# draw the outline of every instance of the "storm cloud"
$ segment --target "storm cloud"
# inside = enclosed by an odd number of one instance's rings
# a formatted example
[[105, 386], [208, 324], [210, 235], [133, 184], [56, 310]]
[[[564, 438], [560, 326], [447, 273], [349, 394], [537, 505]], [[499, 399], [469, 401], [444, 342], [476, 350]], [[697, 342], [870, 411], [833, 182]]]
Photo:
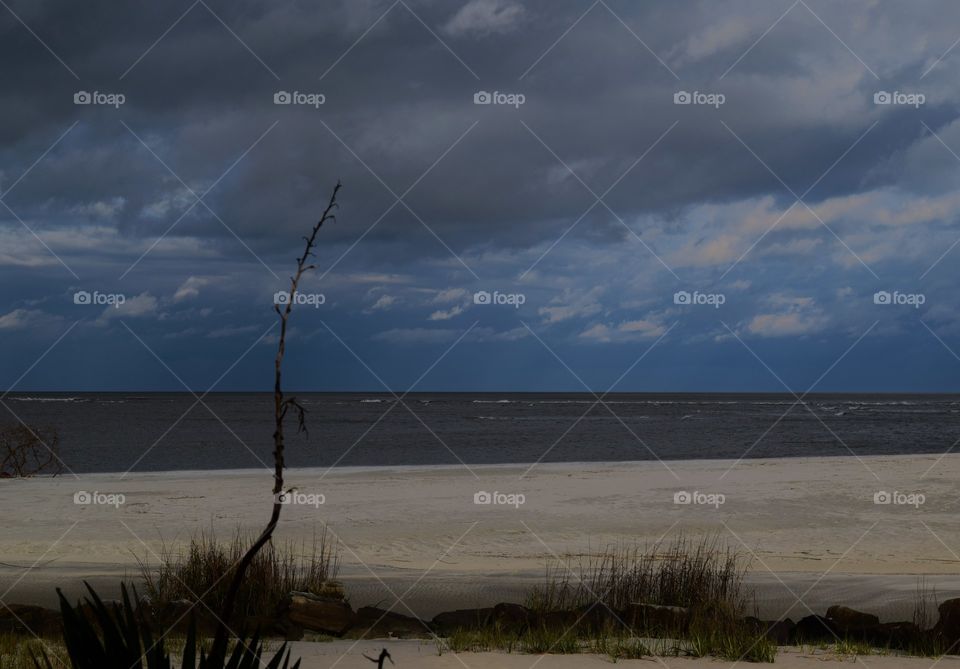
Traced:
[[640, 390], [784, 390], [957, 390], [957, 292], [960, 63], [960, 7], [950, 2], [692, 1], [520, 2], [516, 0], [284, 2], [198, 0], [192, 3], [8, 2], [0, 17], [0, 339], [4, 387], [31, 389], [262, 389], [268, 384], [274, 295], [283, 290], [303, 232], [314, 222], [338, 178], [344, 185], [337, 222], [324, 229], [307, 293], [323, 296], [296, 312], [291, 384], [309, 390], [449, 389]]

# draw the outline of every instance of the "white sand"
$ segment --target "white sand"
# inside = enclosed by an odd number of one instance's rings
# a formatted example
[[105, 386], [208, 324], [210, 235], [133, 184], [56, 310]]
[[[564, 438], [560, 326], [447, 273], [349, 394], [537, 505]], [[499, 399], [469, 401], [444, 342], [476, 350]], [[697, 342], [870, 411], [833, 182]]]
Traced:
[[[377, 657], [382, 648], [387, 648], [398, 669], [409, 667], [428, 669], [530, 669], [535, 666], [542, 669], [574, 669], [611, 667], [610, 657], [590, 655], [553, 655], [539, 656], [522, 654], [490, 653], [437, 653], [436, 646], [431, 642], [381, 640], [364, 642], [300, 643], [293, 644], [292, 655], [303, 659], [303, 669], [348, 669], [376, 667], [361, 656]], [[937, 661], [926, 658], [906, 658], [891, 656], [838, 656], [828, 651], [790, 648], [782, 650], [774, 665], [780, 669], [819, 669], [846, 666], [874, 669], [929, 669], [936, 661], [936, 667], [949, 668], [960, 667], [960, 658], [952, 656]], [[709, 658], [696, 659], [667, 657], [656, 659], [648, 657], [640, 660], [619, 660], [616, 666], [650, 669], [658, 667], [688, 669], [731, 667], [735, 663]], [[736, 665], [742, 668], [771, 666], [744, 662]]]
[[[960, 533], [957, 529], [957, 482], [960, 478], [960, 457], [950, 455], [938, 462], [936, 457], [822, 458], [696, 462], [540, 465], [523, 477], [526, 466], [473, 467], [476, 476], [463, 467], [306, 469], [288, 471], [287, 482], [304, 495], [325, 495], [322, 506], [287, 506], [277, 535], [279, 539], [308, 539], [326, 523], [342, 542], [343, 574], [355, 604], [383, 601], [387, 606], [403, 595], [398, 611], [429, 617], [441, 610], [521, 598], [526, 587], [540, 577], [549, 558], [594, 554], [610, 543], [652, 542], [663, 536], [715, 534], [754, 557], [750, 581], [759, 585], [762, 614], [775, 618], [798, 598], [818, 613], [831, 602], [865, 606], [887, 618], [901, 616], [921, 574], [928, 574], [942, 597], [960, 595]], [[5, 516], [0, 541], [0, 589], [4, 601], [52, 603], [51, 585], [75, 586], [82, 576], [102, 582], [136, 574], [136, 557], [155, 562], [163, 543], [180, 542], [199, 530], [213, 528], [226, 537], [239, 525], [258, 530], [268, 517], [272, 479], [267, 471], [82, 476], [24, 480], [0, 480], [0, 505]], [[922, 506], [874, 505], [874, 494], [880, 490], [925, 494]], [[525, 502], [521, 507], [473, 504], [479, 490], [524, 494]], [[674, 504], [674, 493], [681, 490], [726, 495], [721, 507]], [[74, 505], [77, 491], [125, 495], [120, 507]], [[789, 612], [795, 619], [810, 612], [802, 603]]]

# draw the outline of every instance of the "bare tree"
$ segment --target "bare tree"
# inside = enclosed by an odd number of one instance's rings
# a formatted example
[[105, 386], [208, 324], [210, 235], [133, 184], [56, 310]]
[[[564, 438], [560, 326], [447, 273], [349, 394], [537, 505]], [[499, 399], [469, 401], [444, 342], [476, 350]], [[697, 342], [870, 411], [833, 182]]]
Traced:
[[32, 428], [24, 424], [16, 425], [0, 428], [0, 478], [25, 477], [44, 474], [59, 475], [63, 470], [63, 464], [59, 456], [59, 433], [54, 429]]
[[338, 181], [323, 213], [309, 235], [303, 237], [305, 244], [303, 255], [297, 258], [296, 272], [291, 278], [289, 297], [283, 309], [279, 304], [274, 307], [280, 319], [280, 333], [275, 363], [274, 402], [275, 413], [274, 450], [274, 483], [273, 488], [274, 502], [270, 519], [266, 527], [237, 564], [220, 613], [210, 654], [210, 659], [216, 667], [226, 656], [229, 632], [226, 623], [232, 618], [236, 596], [247, 570], [257, 554], [270, 540], [279, 521], [283, 504], [284, 485], [283, 472], [285, 464], [284, 456], [285, 442], [284, 424], [288, 412], [292, 409], [297, 413], [298, 431], [305, 431], [305, 410], [295, 397], [286, 398], [282, 389], [282, 368], [286, 347], [287, 328], [298, 288], [303, 275], [316, 267], [310, 261], [319, 231], [325, 222], [336, 222], [335, 211], [338, 207], [336, 199], [342, 184]]

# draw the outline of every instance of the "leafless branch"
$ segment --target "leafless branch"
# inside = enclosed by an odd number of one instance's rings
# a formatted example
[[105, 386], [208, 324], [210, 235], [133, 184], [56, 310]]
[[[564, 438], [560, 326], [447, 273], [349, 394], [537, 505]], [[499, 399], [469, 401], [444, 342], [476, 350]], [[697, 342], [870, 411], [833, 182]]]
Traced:
[[211, 663], [215, 666], [225, 658], [228, 644], [228, 631], [226, 623], [232, 619], [236, 597], [248, 568], [259, 551], [270, 541], [280, 518], [282, 507], [285, 438], [284, 421], [288, 410], [292, 407], [298, 414], [298, 431], [305, 431], [305, 409], [293, 398], [285, 398], [282, 388], [282, 367], [286, 349], [287, 326], [295, 301], [295, 296], [304, 274], [315, 267], [310, 261], [319, 231], [325, 223], [337, 221], [334, 212], [339, 208], [336, 199], [342, 184], [338, 181], [332, 192], [328, 204], [309, 235], [302, 237], [305, 243], [303, 255], [297, 258], [296, 272], [291, 278], [289, 297], [284, 308], [275, 303], [274, 308], [280, 318], [280, 332], [275, 364], [274, 403], [275, 411], [274, 452], [274, 484], [273, 488], [274, 502], [270, 519], [264, 530], [239, 561], [226, 595], [210, 654]]

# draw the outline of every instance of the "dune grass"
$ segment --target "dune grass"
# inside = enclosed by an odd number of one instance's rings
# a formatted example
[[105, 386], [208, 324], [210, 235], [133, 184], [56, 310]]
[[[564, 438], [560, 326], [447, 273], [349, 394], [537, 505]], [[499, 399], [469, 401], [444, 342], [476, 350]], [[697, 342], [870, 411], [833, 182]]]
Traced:
[[598, 555], [583, 559], [576, 565], [555, 562], [548, 566], [544, 584], [532, 590], [527, 606], [537, 611], [570, 610], [597, 603], [616, 611], [636, 603], [694, 608], [722, 606], [732, 611], [743, 612], [747, 603], [742, 580], [748, 565], [741, 555], [724, 544], [715, 536], [693, 541], [682, 536], [667, 544], [660, 542], [648, 547], [613, 547]]
[[[526, 602], [533, 615], [528, 628], [508, 631], [495, 624], [481, 630], [455, 632], [446, 643], [454, 651], [496, 650], [531, 653], [594, 653], [607, 656], [612, 660], [658, 656], [709, 656], [736, 661], [773, 662], [778, 647], [742, 620], [749, 602], [742, 580], [748, 566], [744, 558], [714, 537], [693, 541], [681, 537], [670, 543], [658, 543], [648, 547], [613, 548], [575, 563], [557, 562], [548, 565], [544, 582], [532, 590]], [[632, 627], [624, 618], [632, 605], [670, 607], [679, 612], [675, 626], [658, 624], [655, 630]], [[565, 616], [550, 616], [559, 611], [582, 613], [572, 625]], [[546, 621], [566, 620], [566, 624]]]
[[[213, 532], [204, 532], [194, 535], [186, 546], [174, 547], [164, 546], [160, 552], [160, 563], [152, 566], [143, 560], [139, 563], [145, 585], [145, 594], [155, 612], [162, 611], [165, 606], [180, 600], [195, 601], [199, 598], [213, 611], [220, 611], [230, 583], [228, 576], [255, 537], [238, 529], [228, 542], [221, 542]], [[310, 542], [294, 543], [270, 543], [260, 551], [249, 568], [236, 599], [234, 620], [239, 622], [248, 617], [273, 615], [284, 598], [293, 591], [321, 594], [329, 590], [339, 568], [339, 554], [337, 545], [324, 528], [319, 534], [315, 534]]]

